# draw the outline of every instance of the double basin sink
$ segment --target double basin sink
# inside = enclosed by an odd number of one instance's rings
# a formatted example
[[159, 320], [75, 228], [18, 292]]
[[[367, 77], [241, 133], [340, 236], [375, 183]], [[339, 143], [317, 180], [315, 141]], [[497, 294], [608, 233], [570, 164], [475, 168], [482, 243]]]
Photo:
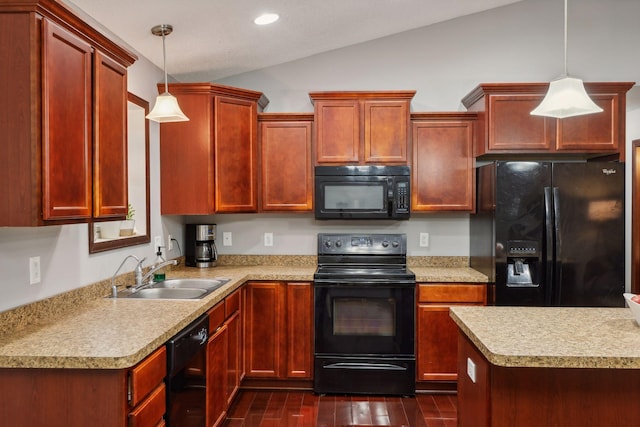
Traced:
[[156, 299], [202, 299], [231, 280], [227, 278], [218, 277], [210, 279], [170, 279], [154, 283], [142, 289], [135, 291], [129, 288], [119, 292], [117, 298]]

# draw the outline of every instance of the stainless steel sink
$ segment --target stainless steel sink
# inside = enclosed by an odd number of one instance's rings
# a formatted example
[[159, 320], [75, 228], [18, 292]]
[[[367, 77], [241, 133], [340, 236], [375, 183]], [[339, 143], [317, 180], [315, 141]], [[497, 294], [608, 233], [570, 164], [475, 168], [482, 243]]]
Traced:
[[184, 288], [180, 289], [162, 288], [145, 288], [129, 294], [126, 298], [155, 299], [201, 299], [207, 291], [203, 289], [192, 289]]
[[213, 278], [211, 279], [169, 279], [164, 281], [158, 282], [137, 291], [133, 291], [129, 288], [121, 291], [117, 294], [117, 298], [156, 299], [202, 299], [231, 280], [227, 278]]
[[176, 289], [191, 288], [198, 289], [213, 290], [217, 289], [230, 280], [226, 279], [221, 280], [217, 279], [169, 279], [155, 284], [150, 287], [155, 288], [161, 288]]

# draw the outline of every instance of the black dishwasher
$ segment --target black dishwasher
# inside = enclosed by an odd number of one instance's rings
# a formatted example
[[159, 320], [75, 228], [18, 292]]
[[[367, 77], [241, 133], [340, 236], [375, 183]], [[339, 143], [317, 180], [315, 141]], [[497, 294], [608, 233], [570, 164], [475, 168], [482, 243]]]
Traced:
[[167, 405], [166, 426], [171, 427], [204, 427], [206, 422], [206, 347], [208, 339], [208, 333], [209, 319], [207, 314], [200, 317], [186, 327], [179, 333], [167, 342]]

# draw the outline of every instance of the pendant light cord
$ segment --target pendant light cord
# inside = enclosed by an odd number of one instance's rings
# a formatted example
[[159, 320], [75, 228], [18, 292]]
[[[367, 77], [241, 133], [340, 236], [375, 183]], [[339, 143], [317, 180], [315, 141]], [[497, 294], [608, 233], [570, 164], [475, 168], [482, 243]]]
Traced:
[[[163, 24], [162, 31], [163, 53], [163, 63], [165, 82], [165, 93], [168, 93], [168, 78], [166, 64], [166, 55], [165, 40], [166, 28]], [[565, 51], [566, 49], [566, 34], [565, 36]], [[565, 60], [565, 69], [566, 67], [566, 58]], [[565, 59], [566, 57], [566, 52], [565, 54]]]
[[567, 48], [568, 42], [567, 44], [567, 39], [568, 29], [567, 31], [568, 21], [567, 17], [568, 15], [568, 8], [567, 6], [568, 0], [564, 0], [564, 77], [568, 77], [568, 69]]

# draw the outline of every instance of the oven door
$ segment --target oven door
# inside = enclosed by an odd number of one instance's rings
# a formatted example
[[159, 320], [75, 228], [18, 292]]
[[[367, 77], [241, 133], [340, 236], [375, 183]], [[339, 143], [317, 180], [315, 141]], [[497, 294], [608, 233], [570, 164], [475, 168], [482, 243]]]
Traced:
[[348, 355], [353, 356], [376, 355], [392, 356], [403, 355], [414, 355], [415, 285], [368, 284], [314, 284], [315, 298], [315, 355]]

